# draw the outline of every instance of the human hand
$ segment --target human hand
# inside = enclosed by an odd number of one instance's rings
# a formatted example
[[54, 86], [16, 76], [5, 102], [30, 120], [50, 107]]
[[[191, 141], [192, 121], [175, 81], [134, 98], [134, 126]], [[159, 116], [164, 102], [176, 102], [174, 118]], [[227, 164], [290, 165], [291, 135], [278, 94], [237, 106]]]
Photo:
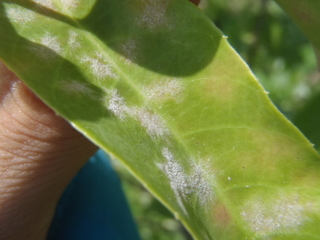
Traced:
[[[46, 238], [58, 202], [62, 193], [76, 174], [84, 165], [97, 149], [92, 143], [71, 127], [69, 123], [56, 114], [37, 97], [0, 61], [0, 239], [21, 240], [37, 240]], [[189, 0], [197, 5], [200, 0]]]
[[98, 148], [74, 129], [65, 120], [58, 116], [39, 99], [10, 71], [0, 61], [0, 239], [20, 240], [25, 239], [45, 239], [54, 214], [56, 205], [65, 188], [76, 174]]

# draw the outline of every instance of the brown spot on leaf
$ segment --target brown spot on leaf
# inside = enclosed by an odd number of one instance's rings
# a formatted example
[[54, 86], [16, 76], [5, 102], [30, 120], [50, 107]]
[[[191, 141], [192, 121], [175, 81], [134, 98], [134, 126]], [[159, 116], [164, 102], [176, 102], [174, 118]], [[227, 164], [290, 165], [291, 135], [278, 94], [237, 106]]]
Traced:
[[228, 211], [225, 206], [221, 203], [218, 203], [216, 207], [214, 209], [214, 220], [216, 224], [222, 227], [228, 227], [231, 222], [231, 217]]
[[191, 2], [195, 4], [196, 5], [198, 5], [200, 2], [200, 0], [188, 0]]
[[204, 93], [211, 98], [212, 98], [217, 101], [223, 101], [224, 103], [232, 101], [235, 96], [235, 94], [239, 91], [236, 84], [233, 82], [228, 80], [222, 79], [209, 79], [211, 80], [204, 81]]

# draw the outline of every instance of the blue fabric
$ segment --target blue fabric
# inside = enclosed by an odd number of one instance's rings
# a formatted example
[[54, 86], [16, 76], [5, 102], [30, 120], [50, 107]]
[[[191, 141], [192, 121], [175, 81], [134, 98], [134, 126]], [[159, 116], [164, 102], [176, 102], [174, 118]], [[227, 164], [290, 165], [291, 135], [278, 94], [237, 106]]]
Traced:
[[96, 155], [92, 157], [89, 161], [73, 180], [66, 190], [61, 198], [57, 207], [55, 216], [48, 234], [48, 240], [136, 240], [140, 240], [138, 233], [123, 193], [119, 179], [109, 163], [108, 158], [100, 149]]

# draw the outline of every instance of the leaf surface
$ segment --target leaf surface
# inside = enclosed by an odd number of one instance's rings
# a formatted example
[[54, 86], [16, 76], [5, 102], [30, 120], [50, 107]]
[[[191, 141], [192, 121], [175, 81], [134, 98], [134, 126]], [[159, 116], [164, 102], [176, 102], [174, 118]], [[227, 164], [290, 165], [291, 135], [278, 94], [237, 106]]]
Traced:
[[319, 202], [320, 167], [319, 156], [312, 146], [295, 127], [284, 118], [274, 106], [247, 66], [230, 46], [221, 33], [197, 7], [185, 0], [52, 0], [42, 1], [2, 0], [0, 4], [0, 56], [12, 70], [28, 84], [45, 102], [68, 120], [80, 131], [100, 147], [124, 163], [133, 174], [184, 223], [195, 239], [320, 239], [318, 227], [320, 223]]
[[320, 64], [319, 60], [320, 42], [320, 13], [319, 15], [320, 9], [320, 2], [317, 0], [276, 0], [277, 3], [289, 14], [304, 33], [309, 39], [314, 46], [316, 54], [318, 58], [318, 64]]
[[293, 122], [304, 134], [314, 145], [315, 143], [315, 147], [319, 152], [320, 148], [320, 128], [319, 124], [320, 120], [320, 95], [318, 94], [312, 98], [295, 116], [293, 120]]

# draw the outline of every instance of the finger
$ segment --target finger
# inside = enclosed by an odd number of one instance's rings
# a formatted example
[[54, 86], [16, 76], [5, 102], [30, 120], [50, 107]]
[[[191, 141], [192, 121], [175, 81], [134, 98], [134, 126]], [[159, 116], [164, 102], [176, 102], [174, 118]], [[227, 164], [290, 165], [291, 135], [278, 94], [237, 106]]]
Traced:
[[65, 188], [78, 171], [82, 167], [97, 148], [73, 128], [65, 120], [58, 116], [37, 97], [10, 71], [0, 61], [0, 187], [0, 239], [44, 239], [54, 213], [55, 206]]

